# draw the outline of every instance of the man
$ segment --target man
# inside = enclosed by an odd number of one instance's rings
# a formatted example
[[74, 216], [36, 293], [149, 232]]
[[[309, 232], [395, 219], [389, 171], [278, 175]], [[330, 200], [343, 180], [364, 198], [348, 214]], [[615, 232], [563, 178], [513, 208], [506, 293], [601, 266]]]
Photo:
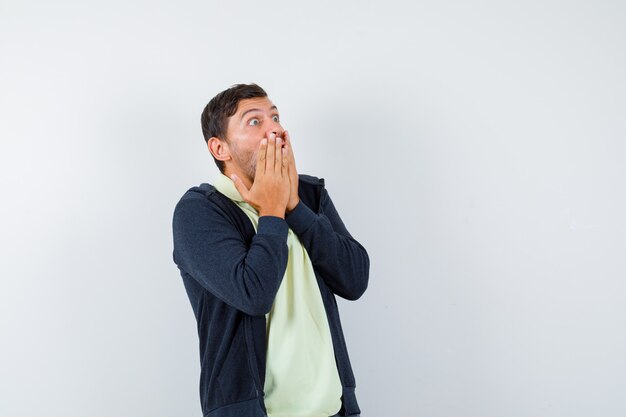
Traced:
[[203, 183], [188, 190], [176, 205], [173, 218], [174, 260], [179, 269], [197, 321], [200, 344], [200, 398], [204, 417], [301, 417], [360, 416], [360, 411], [355, 394], [355, 382], [340, 321], [335, 295], [351, 301], [360, 298], [367, 288], [369, 276], [369, 258], [365, 249], [348, 232], [337, 212], [325, 187], [324, 179], [297, 173], [290, 135], [281, 125], [278, 109], [257, 84], [237, 84], [212, 98], [202, 113], [201, 124], [208, 149], [220, 171], [213, 184]]

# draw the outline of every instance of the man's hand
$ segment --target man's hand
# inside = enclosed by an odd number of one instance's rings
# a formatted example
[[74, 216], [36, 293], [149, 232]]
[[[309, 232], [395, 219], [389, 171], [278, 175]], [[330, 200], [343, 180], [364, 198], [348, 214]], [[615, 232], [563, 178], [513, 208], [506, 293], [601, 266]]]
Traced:
[[254, 181], [249, 191], [240, 178], [233, 174], [232, 178], [237, 189], [245, 201], [257, 210], [260, 216], [270, 215], [284, 218], [287, 205], [290, 198], [289, 155], [286, 149], [282, 149], [282, 140], [272, 133], [260, 142]]
[[286, 207], [286, 214], [292, 211], [300, 201], [298, 194], [298, 174], [296, 168], [295, 162], [295, 158], [293, 154], [293, 150], [288, 131], [284, 131], [285, 146], [284, 149], [287, 149], [288, 159], [288, 169], [290, 184], [290, 193], [289, 200]]

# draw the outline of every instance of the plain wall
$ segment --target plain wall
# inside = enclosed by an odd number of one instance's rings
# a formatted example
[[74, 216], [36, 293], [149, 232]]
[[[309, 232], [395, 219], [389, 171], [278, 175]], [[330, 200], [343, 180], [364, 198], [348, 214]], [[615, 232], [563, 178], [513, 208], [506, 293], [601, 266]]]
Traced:
[[626, 6], [619, 1], [322, 1], [314, 2], [140, 1], [55, 2], [2, 0], [0, 7], [0, 184], [2, 188], [0, 286], [0, 416], [139, 417], [201, 416], [198, 391], [199, 363], [196, 323], [172, 254], [171, 219], [176, 202], [189, 187], [213, 180], [218, 173], [201, 134], [200, 113], [210, 98], [235, 82], [257, 82], [267, 90], [291, 135], [299, 172], [322, 177], [348, 229], [367, 248], [371, 262], [369, 290], [357, 301], [338, 300], [363, 416], [467, 417], [626, 416], [626, 256], [625, 120]]

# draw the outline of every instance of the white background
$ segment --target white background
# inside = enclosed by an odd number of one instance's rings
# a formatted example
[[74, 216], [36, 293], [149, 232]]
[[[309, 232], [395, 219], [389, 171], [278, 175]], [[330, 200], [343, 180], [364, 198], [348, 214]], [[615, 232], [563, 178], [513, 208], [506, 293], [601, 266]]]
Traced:
[[363, 417], [394, 416], [457, 417], [626, 416], [626, 256], [625, 122], [626, 104], [626, 6], [620, 1], [329, 1], [303, 2], [26, 1], [2, 0], [0, 7], [0, 166], [1, 172], [0, 415], [4, 417], [38, 416], [83, 417], [201, 416], [198, 391], [199, 361], [195, 319], [172, 255], [171, 217], [176, 202], [189, 187], [213, 180], [217, 171], [201, 134], [200, 113], [210, 98], [235, 83], [257, 82], [268, 91], [292, 137], [299, 172], [322, 177], [348, 229], [367, 249], [371, 260], [370, 287], [358, 302], [338, 299]]

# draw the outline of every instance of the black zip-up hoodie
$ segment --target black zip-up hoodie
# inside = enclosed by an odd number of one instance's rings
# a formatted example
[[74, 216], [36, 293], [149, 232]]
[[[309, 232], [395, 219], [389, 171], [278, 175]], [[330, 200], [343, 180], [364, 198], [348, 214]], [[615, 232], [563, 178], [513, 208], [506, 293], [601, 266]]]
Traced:
[[364, 247], [351, 236], [338, 214], [325, 187], [324, 179], [299, 173], [299, 203], [284, 219], [276, 216], [260, 216], [256, 233], [250, 220], [236, 204], [207, 182], [191, 188], [177, 202], [173, 217], [173, 259], [180, 271], [197, 323], [201, 367], [200, 378], [200, 400], [204, 417], [267, 417], [263, 392], [266, 360], [266, 315], [270, 310], [286, 269], [288, 254], [287, 238], [289, 227], [299, 237], [312, 262], [329, 323], [338, 371], [342, 385], [342, 405], [339, 413], [342, 417], [359, 415], [360, 411], [355, 394], [356, 385], [340, 321], [335, 295], [348, 300], [358, 300], [367, 288], [369, 277], [369, 257]]

